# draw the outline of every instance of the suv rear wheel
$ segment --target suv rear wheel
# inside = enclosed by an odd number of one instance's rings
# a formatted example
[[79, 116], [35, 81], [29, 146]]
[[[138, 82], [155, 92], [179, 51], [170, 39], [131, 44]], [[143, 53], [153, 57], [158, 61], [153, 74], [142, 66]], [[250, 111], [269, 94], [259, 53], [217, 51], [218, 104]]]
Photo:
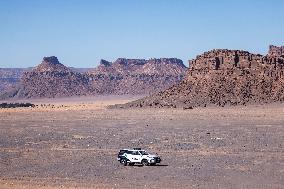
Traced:
[[141, 163], [143, 166], [147, 166], [148, 165], [148, 161], [145, 159], [144, 158], [141, 162]]

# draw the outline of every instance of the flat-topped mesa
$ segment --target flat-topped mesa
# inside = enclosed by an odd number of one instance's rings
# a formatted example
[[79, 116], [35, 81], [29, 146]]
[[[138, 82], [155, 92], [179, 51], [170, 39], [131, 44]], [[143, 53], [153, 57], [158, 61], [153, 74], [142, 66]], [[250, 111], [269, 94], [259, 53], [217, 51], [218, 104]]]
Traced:
[[210, 51], [206, 52], [201, 55], [197, 56], [196, 59], [190, 60], [189, 63], [191, 70], [220, 70], [237, 68], [240, 69], [247, 69], [254, 68], [252, 69], [261, 68], [263, 64], [283, 64], [284, 62], [284, 56], [277, 56], [281, 53], [270, 52], [269, 55], [265, 56], [258, 54], [254, 54], [250, 53], [247, 51], [235, 50], [219, 49], [215, 49]]
[[53, 56], [49, 56], [51, 57], [44, 57], [41, 63], [31, 71], [35, 72], [70, 72], [71, 70], [62, 64], [58, 61], [57, 57]]
[[144, 60], [146, 59], [134, 59], [118, 58], [115, 62], [111, 63], [105, 61], [101, 61], [100, 65], [87, 73], [90, 78], [91, 85], [97, 88], [101, 91], [101, 94], [121, 94], [119, 95], [128, 94], [152, 94], [170, 87], [179, 83], [184, 77], [186, 73], [187, 69], [183, 64], [181, 60], [174, 58], [167, 58]]
[[112, 63], [105, 60], [100, 60], [100, 65], [96, 68], [89, 72], [89, 74], [96, 75], [139, 75], [143, 74], [150, 75], [173, 75], [177, 76], [184, 75], [187, 69], [188, 68], [184, 65], [182, 60], [175, 58], [154, 58], [146, 60], [147, 59], [133, 59], [119, 58], [114, 62]]
[[135, 65], [133, 66], [139, 65], [143, 65], [151, 63], [155, 63], [160, 64], [158, 63], [169, 64], [176, 64], [180, 66], [185, 67], [182, 60], [175, 58], [152, 58], [147, 60], [145, 59], [133, 59], [119, 58], [112, 64], [118, 64], [128, 66]]
[[240, 75], [246, 72], [252, 72], [255, 74], [265, 75], [269, 75], [274, 78], [282, 78], [283, 76], [284, 61], [284, 57], [280, 56], [274, 56], [268, 55], [264, 56], [259, 54], [252, 54], [247, 51], [235, 50], [219, 49], [215, 49], [204, 53], [196, 57], [196, 59], [189, 61], [190, 69], [189, 67], [188, 75], [184, 78], [189, 79], [193, 76], [196, 77], [207, 74], [209, 72], [218, 72], [222, 73], [227, 74], [227, 72], [234, 72], [235, 75]]
[[270, 44], [269, 49], [268, 55], [271, 56], [284, 57], [284, 46], [276, 47], [278, 46], [271, 45]]

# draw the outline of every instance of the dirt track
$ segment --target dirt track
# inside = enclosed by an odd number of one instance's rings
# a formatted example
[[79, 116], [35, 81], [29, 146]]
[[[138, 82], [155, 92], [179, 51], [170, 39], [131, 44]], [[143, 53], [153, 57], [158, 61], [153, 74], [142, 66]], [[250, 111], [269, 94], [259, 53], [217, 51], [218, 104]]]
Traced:
[[[228, 108], [208, 108], [188, 110], [170, 109], [107, 110], [104, 106], [109, 103], [102, 102], [70, 104], [57, 102], [53, 105], [35, 108], [24, 108], [5, 110], [0, 110], [0, 188], [43, 188], [47, 189], [58, 188], [213, 188], [284, 188], [284, 105], [272, 105]], [[121, 166], [116, 160], [116, 155], [119, 149], [127, 147], [141, 147], [157, 153], [163, 158], [162, 166], [141, 167], [137, 166], [129, 167]]]

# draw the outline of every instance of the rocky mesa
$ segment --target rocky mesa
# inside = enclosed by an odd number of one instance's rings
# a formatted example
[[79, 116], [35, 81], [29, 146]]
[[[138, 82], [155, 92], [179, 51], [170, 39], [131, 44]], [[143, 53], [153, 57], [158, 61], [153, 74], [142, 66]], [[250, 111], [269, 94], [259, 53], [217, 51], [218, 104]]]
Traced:
[[44, 57], [41, 64], [29, 71], [22, 73], [22, 75], [18, 86], [5, 91], [1, 96], [2, 99], [11, 98], [50, 98], [89, 95], [110, 95], [115, 94], [120, 95], [129, 94], [138, 95], [152, 94], [156, 92], [164, 90], [180, 82], [183, 78], [187, 69], [181, 60], [174, 58], [167, 58], [144, 60], [146, 59], [132, 59], [120, 58], [112, 63], [105, 60], [101, 60], [100, 65], [93, 69], [80, 70], [67, 67], [60, 63], [55, 55], [50, 57]]
[[178, 107], [186, 109], [194, 107], [238, 105], [255, 104], [259, 104], [284, 101], [284, 47], [270, 46], [268, 54], [264, 56], [257, 54], [253, 54], [246, 51], [237, 50], [217, 49], [206, 52], [189, 61], [190, 66], [185, 78], [181, 83], [166, 90], [142, 99], [122, 105], [117, 105], [113, 107], [127, 108], [132, 107], [153, 107], [158, 108], [165, 107], [174, 108]]
[[100, 90], [100, 94], [115, 94], [119, 95], [130, 94], [134, 95], [141, 94], [152, 94], [166, 89], [172, 86], [178, 84], [182, 80], [185, 75], [187, 68], [180, 59], [172, 58], [150, 59], [149, 60], [141, 59], [132, 59], [120, 58], [112, 63], [105, 60], [101, 60], [100, 65], [93, 70], [89, 72], [89, 75], [92, 85]]
[[68, 96], [79, 95], [86, 95], [89, 91], [89, 87], [88, 78], [83, 74], [73, 71], [62, 64], [58, 60], [54, 55], [50, 57], [44, 57], [42, 63], [30, 71], [23, 73], [20, 83], [18, 87], [7, 92], [2, 95], [2, 98], [14, 97], [19, 98], [41, 98], [43, 97], [48, 98]]

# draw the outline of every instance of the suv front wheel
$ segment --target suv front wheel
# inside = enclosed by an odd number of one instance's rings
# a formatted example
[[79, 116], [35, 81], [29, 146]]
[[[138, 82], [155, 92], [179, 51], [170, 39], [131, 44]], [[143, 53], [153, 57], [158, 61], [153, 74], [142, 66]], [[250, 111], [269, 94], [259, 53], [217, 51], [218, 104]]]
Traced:
[[125, 159], [121, 159], [120, 162], [122, 164], [125, 166], [127, 166], [127, 160]]

